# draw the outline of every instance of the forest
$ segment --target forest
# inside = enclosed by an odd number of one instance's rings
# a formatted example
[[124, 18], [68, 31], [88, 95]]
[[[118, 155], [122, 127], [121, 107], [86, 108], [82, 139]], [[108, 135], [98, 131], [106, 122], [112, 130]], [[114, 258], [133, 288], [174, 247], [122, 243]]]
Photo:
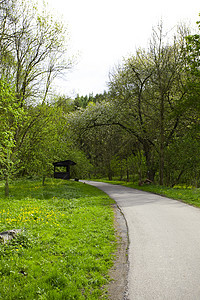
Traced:
[[199, 187], [200, 183], [200, 83], [200, 24], [198, 20], [195, 32], [184, 25], [174, 27], [172, 31], [166, 32], [162, 23], [154, 27], [147, 49], [139, 48], [132, 54], [122, 59], [122, 64], [115, 66], [109, 75], [108, 90], [101, 94], [77, 95], [72, 99], [66, 95], [60, 95], [56, 88], [55, 79], [72, 69], [76, 59], [69, 56], [69, 42], [66, 28], [62, 23], [44, 11], [39, 13], [37, 9], [28, 2], [13, 0], [0, 0], [0, 179], [5, 181], [5, 194], [9, 196], [9, 182], [15, 178], [41, 176], [44, 184], [46, 177], [53, 177], [53, 162], [70, 159], [76, 162], [72, 176], [79, 178], [103, 178], [124, 180], [142, 183], [146, 181], [167, 186], [183, 184]]

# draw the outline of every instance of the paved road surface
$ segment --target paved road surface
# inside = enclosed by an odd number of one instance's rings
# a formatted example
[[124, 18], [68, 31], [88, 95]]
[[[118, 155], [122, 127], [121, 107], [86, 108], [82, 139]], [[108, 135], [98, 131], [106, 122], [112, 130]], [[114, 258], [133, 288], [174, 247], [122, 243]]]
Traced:
[[200, 209], [187, 205], [177, 201], [156, 195], [120, 186], [103, 183], [84, 181], [87, 183], [95, 186], [106, 192], [109, 196], [115, 200], [121, 209], [127, 221], [130, 241], [129, 250], [129, 271], [128, 284], [129, 300], [136, 300], [200, 300]]

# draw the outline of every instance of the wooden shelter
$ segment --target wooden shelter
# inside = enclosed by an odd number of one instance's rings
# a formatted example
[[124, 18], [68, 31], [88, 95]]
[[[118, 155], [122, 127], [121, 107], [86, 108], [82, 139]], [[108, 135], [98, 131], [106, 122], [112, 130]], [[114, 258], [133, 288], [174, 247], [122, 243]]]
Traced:
[[[55, 162], [53, 163], [54, 167], [54, 178], [65, 179], [70, 179], [70, 166], [76, 165], [76, 163], [70, 160], [66, 160], [64, 161]], [[58, 171], [55, 169], [60, 167], [66, 167], [66, 171], [65, 172], [61, 171]]]

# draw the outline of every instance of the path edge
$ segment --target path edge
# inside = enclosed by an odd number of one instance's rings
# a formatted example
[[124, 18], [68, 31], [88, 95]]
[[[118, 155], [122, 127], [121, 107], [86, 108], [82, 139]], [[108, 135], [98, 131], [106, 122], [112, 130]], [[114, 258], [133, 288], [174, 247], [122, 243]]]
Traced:
[[117, 249], [115, 255], [116, 255], [113, 267], [110, 269], [109, 274], [111, 280], [107, 287], [109, 299], [112, 300], [128, 300], [128, 283], [129, 261], [129, 255], [128, 257], [129, 249], [129, 242], [128, 225], [122, 210], [116, 202], [112, 205], [114, 212], [114, 226], [116, 231], [117, 243]]

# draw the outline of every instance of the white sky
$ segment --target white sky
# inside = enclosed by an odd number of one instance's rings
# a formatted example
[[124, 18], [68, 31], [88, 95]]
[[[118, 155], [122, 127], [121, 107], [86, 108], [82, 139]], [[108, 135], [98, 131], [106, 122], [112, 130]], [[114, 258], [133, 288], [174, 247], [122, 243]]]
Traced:
[[[53, 14], [61, 15], [64, 21], [68, 25], [69, 33], [71, 38], [70, 45], [73, 55], [79, 53], [78, 59], [78, 63], [71, 72], [67, 74], [67, 81], [60, 80], [58, 84], [59, 92], [66, 95], [73, 95], [77, 93], [84, 95], [91, 93], [100, 93], [107, 89], [106, 83], [108, 80], [109, 71], [125, 57], [134, 52], [137, 47], [145, 47], [147, 44], [152, 32], [152, 27], [156, 26], [162, 18], [165, 26], [170, 28], [181, 22], [190, 23], [194, 26], [196, 21], [200, 19], [199, 15], [200, 11], [200, 5], [198, 0], [192, 0], [188, 1], [180, 0], [92, 0], [48, 0], [48, 4], [50, 9]], [[42, 2], [42, 0], [37, 1]]]

